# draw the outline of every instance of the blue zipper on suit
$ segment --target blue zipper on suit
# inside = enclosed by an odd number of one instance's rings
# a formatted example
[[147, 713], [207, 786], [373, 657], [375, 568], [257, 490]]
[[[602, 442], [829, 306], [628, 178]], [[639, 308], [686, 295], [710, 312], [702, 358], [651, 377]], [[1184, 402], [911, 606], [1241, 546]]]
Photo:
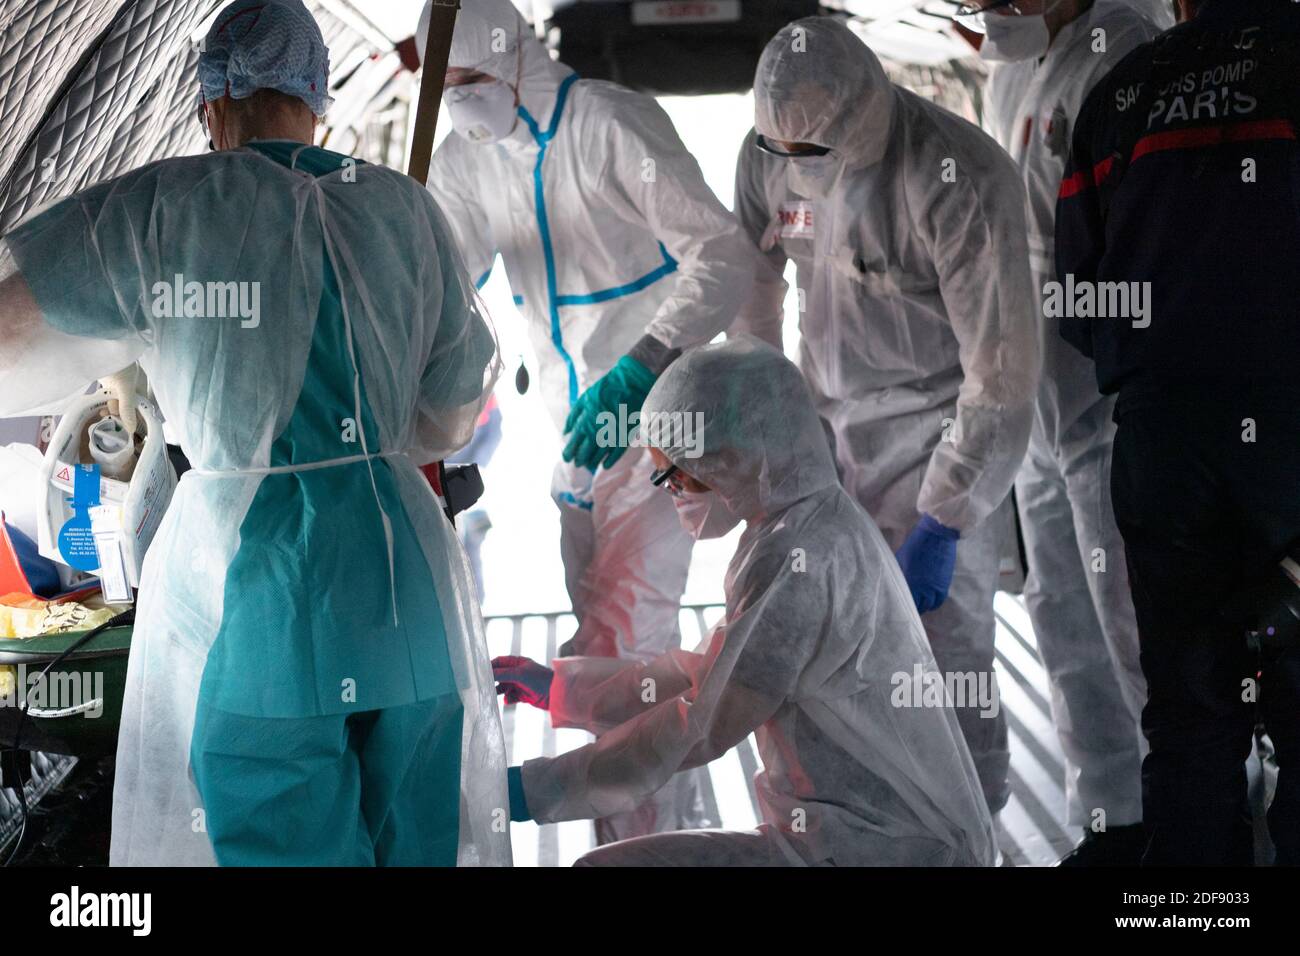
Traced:
[[[533, 172], [535, 209], [543, 251], [552, 342], [567, 365], [570, 405], [578, 397], [578, 383], [575, 365], [563, 342], [559, 310], [561, 306], [600, 303], [637, 292], [676, 270], [678, 264], [660, 241], [659, 247], [664, 259], [663, 264], [640, 278], [619, 286], [580, 295], [562, 295], [558, 293], [554, 251], [549, 229], [542, 173], [543, 165], [549, 145], [556, 133], [570, 89], [578, 77], [572, 73], [561, 83], [548, 128], [544, 132], [522, 103], [517, 109], [518, 116], [524, 121], [539, 149]], [[522, 304], [522, 299], [516, 295], [515, 304]]]

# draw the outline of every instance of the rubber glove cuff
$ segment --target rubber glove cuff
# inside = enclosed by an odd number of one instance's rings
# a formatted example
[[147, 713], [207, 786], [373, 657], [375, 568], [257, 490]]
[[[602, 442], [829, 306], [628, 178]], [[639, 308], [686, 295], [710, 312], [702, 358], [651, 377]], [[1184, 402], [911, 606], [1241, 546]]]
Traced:
[[947, 540], [958, 540], [960, 536], [960, 531], [943, 524], [928, 513], [924, 513], [917, 524], [917, 528], [936, 535]]
[[618, 365], [623, 365], [627, 374], [632, 377], [647, 394], [653, 386], [660, 373], [654, 372], [641, 361], [629, 354], [620, 358]]
[[642, 336], [629, 350], [627, 355], [650, 371], [657, 377], [663, 373], [671, 363], [677, 359], [682, 354], [682, 350], [665, 345], [653, 336], [647, 334]]
[[896, 553], [896, 557], [918, 612], [924, 614], [936, 609], [946, 601], [955, 571], [959, 532], [942, 524], [926, 513], [921, 518]]
[[513, 766], [508, 768], [507, 775], [510, 810], [510, 818], [512, 822], [524, 822], [533, 820], [527, 806], [522, 779], [522, 766]]

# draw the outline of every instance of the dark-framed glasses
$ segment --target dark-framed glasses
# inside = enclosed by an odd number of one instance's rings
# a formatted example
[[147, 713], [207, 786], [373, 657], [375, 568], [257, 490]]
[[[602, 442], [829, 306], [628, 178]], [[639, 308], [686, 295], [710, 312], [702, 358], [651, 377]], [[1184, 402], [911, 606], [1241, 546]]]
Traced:
[[652, 484], [657, 487], [662, 485], [678, 474], [679, 470], [678, 466], [671, 464], [668, 468], [655, 470], [652, 474], [650, 479]]
[[791, 158], [824, 156], [831, 152], [830, 148], [807, 143], [805, 148], [793, 151], [785, 149], [762, 135], [757, 133], [755, 143], [757, 148], [772, 155], [784, 158]]

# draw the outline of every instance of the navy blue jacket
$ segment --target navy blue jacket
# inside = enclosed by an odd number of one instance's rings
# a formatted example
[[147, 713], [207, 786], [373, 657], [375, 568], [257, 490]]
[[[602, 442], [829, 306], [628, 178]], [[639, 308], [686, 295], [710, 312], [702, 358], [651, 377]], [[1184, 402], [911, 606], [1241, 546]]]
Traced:
[[1119, 407], [1165, 398], [1247, 388], [1300, 397], [1300, 157], [1296, 123], [1300, 116], [1300, 5], [1286, 0], [1207, 0], [1198, 16], [1133, 51], [1095, 87], [1079, 114], [1057, 208], [1056, 262], [1062, 284], [1150, 282], [1149, 323], [1121, 318], [1062, 318], [1064, 338], [1095, 360], [1100, 390], [1120, 394]]

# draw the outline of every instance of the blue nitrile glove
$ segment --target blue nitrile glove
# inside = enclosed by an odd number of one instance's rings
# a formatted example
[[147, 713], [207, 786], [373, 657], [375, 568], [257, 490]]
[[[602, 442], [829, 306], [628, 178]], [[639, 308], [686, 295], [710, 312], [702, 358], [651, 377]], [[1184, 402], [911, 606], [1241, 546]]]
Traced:
[[551, 669], [526, 657], [502, 656], [493, 659], [491, 663], [498, 693], [503, 694], [507, 703], [515, 704], [523, 702], [543, 710], [549, 710], [549, 695], [554, 673]]
[[[603, 447], [596, 442], [601, 423], [597, 417], [603, 412], [610, 412], [616, 425], [640, 410], [657, 377], [649, 368], [629, 355], [624, 355], [609, 372], [598, 380], [576, 399], [565, 423], [565, 434], [570, 436], [562, 454], [563, 460], [594, 471], [600, 466], [611, 468], [627, 450], [620, 435], [616, 434], [617, 441], [611, 446]], [[626, 406], [626, 415], [619, 415], [619, 405]]]
[[947, 598], [955, 568], [957, 544], [960, 532], [942, 524], [928, 514], [923, 515], [895, 555], [897, 559], [919, 612], [923, 614], [941, 606]]
[[508, 768], [508, 792], [510, 808], [510, 818], [512, 822], [524, 822], [533, 819], [527, 807], [522, 780], [521, 766], [513, 766]]

